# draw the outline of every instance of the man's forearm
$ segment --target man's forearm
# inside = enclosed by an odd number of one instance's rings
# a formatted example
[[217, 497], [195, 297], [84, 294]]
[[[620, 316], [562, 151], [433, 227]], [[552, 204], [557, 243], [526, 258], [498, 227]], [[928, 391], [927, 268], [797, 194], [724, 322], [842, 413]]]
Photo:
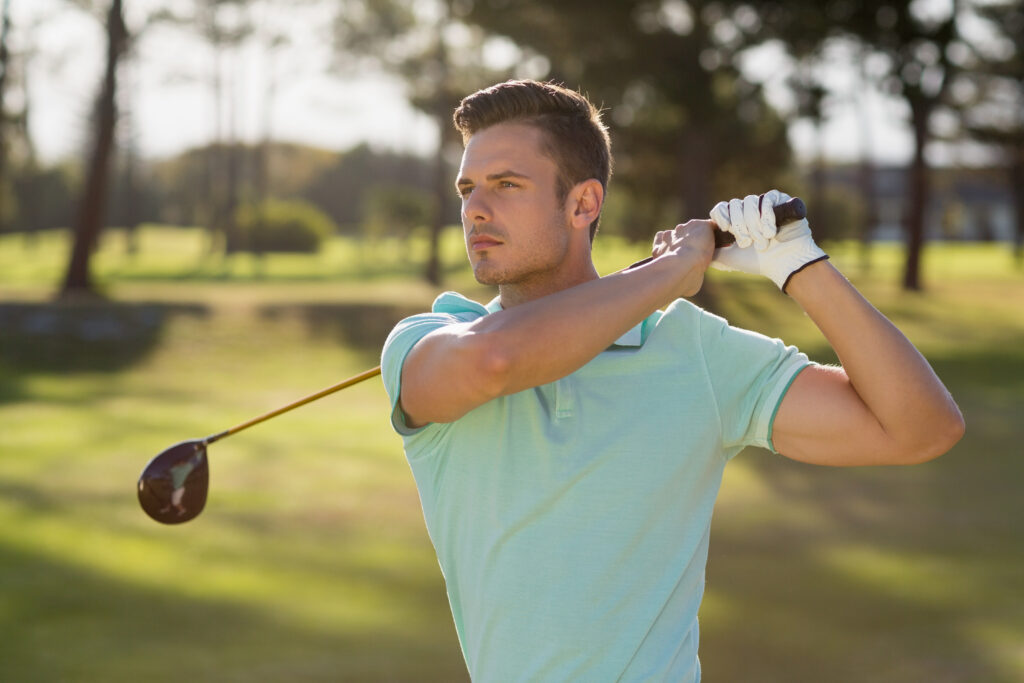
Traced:
[[501, 394], [509, 394], [556, 380], [577, 370], [607, 348], [618, 338], [653, 312], [679, 295], [687, 280], [701, 280], [706, 265], [698, 253], [656, 259], [643, 266], [590, 281], [482, 318], [472, 326], [473, 332], [485, 335], [499, 347], [507, 365], [506, 380]]
[[907, 448], [928, 450], [928, 444], [962, 426], [962, 418], [951, 396], [923, 356], [897, 328], [865, 299], [829, 262], [823, 261], [811, 265], [794, 276], [786, 291], [803, 309], [822, 332], [836, 353], [854, 390], [888, 435], [896, 442]]

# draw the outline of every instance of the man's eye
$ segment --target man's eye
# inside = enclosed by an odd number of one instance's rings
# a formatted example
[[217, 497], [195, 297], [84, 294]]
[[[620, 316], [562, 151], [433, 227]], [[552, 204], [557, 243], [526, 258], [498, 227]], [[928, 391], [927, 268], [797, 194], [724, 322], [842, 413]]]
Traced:
[[518, 187], [518, 184], [512, 181], [509, 181], [505, 180], [507, 181], [502, 181], [500, 182], [500, 186], [504, 188], [514, 188]]
[[465, 199], [473, 189], [471, 186], [461, 186], [456, 189], [456, 193], [458, 197]]

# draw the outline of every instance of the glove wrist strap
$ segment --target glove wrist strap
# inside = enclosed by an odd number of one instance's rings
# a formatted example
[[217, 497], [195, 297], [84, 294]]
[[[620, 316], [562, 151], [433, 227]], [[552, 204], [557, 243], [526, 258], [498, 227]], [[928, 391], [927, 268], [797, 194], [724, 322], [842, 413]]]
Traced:
[[800, 272], [812, 264], [829, 259], [828, 254], [822, 254], [821, 256], [805, 263], [789, 274], [783, 283], [780, 288], [783, 293], [788, 293], [786, 290], [793, 276]]

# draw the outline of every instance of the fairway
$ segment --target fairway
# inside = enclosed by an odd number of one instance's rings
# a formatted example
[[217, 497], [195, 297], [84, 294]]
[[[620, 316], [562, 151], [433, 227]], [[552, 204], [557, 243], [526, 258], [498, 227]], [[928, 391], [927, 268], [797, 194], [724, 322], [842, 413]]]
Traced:
[[[64, 235], [0, 236], [0, 681], [462, 681], [467, 679], [440, 575], [399, 438], [389, 429], [387, 396], [377, 378], [211, 445], [208, 507], [196, 520], [177, 527], [158, 526], [140, 511], [135, 496], [135, 481], [147, 461], [170, 444], [220, 431], [376, 365], [384, 337], [398, 318], [425, 309], [437, 292], [417, 278], [425, 244], [332, 242], [322, 256], [212, 257], [200, 231], [144, 227], [138, 255], [128, 254], [122, 232], [110, 232], [94, 262], [108, 302], [49, 304], [67, 252]], [[706, 681], [813, 682], [1024, 681], [1024, 534], [1020, 489], [1024, 476], [1024, 273], [999, 245], [936, 245], [924, 252], [925, 293], [899, 292], [900, 251], [894, 245], [877, 245], [867, 269], [853, 244], [833, 249], [834, 261], [923, 351], [958, 400], [967, 421], [967, 436], [951, 453], [922, 467], [837, 470], [805, 466], [751, 448], [729, 465], [716, 510], [701, 623], [701, 655]], [[808, 319], [769, 283], [713, 271], [700, 302], [734, 322], [798, 345], [819, 361], [833, 360]], [[472, 283], [457, 230], [445, 242], [446, 286], [485, 301], [491, 294]], [[598, 237], [597, 267], [609, 273], [643, 257], [645, 249]]]

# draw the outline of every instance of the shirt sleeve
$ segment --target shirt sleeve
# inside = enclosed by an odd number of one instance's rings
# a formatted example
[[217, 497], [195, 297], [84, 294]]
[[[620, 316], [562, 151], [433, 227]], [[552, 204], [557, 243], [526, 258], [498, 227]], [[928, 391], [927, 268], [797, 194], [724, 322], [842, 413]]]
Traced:
[[402, 368], [408, 354], [417, 343], [430, 332], [448, 325], [464, 322], [469, 322], [487, 314], [488, 310], [479, 304], [453, 292], [445, 292], [435, 300], [431, 312], [412, 316], [401, 321], [390, 333], [383, 346], [381, 359], [382, 379], [390, 400], [392, 427], [401, 435], [408, 436], [420, 430], [407, 427], [400, 406]]
[[776, 452], [771, 439], [774, 418], [786, 392], [798, 373], [810, 364], [808, 358], [795, 347], [785, 345], [781, 340], [770, 338], [758, 333], [730, 326], [727, 321], [717, 316], [706, 314], [700, 318], [700, 342], [722, 425], [723, 445], [728, 448], [756, 445]]
[[381, 359], [382, 379], [390, 401], [392, 426], [399, 434], [410, 435], [416, 431], [406, 425], [404, 416], [399, 405], [402, 369], [407, 355], [420, 340], [432, 331], [460, 321], [450, 315], [433, 313], [425, 313], [404, 319], [392, 330], [384, 344]]

